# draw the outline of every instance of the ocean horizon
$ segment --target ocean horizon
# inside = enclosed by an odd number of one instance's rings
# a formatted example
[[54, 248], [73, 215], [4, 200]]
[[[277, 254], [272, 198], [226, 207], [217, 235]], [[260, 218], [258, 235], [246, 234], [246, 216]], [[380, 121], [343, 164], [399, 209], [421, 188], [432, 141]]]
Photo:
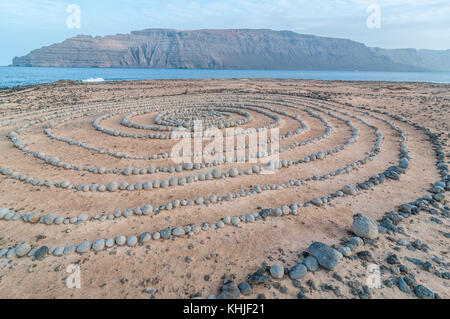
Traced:
[[450, 84], [450, 72], [392, 72], [370, 71], [322, 71], [300, 70], [248, 70], [214, 69], [162, 69], [140, 68], [76, 68], [54, 67], [28, 67], [0, 66], [0, 87], [8, 87], [23, 86], [50, 83], [60, 80], [71, 80], [83, 82], [121, 81], [134, 80], [193, 79], [222, 79], [245, 78], [253, 79], [260, 78], [283, 79], [326, 80], [333, 81], [360, 81], [413, 82], [424, 82]]

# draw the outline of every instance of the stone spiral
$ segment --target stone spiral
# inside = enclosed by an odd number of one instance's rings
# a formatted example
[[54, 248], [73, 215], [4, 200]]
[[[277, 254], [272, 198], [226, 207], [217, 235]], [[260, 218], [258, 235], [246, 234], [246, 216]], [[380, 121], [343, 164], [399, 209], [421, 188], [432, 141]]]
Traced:
[[[35, 211], [30, 207], [0, 207], [0, 223], [11, 226], [24, 222], [32, 233], [36, 226], [59, 227], [65, 225], [89, 228], [94, 223], [111, 224], [100, 239], [95, 231], [80, 239], [76, 235], [56, 239], [46, 238], [47, 253], [56, 256], [106, 250], [114, 246], [133, 246], [152, 240], [164, 240], [251, 223], [257, 224], [266, 220], [311, 213], [311, 208], [337, 204], [339, 199], [375, 190], [382, 183], [399, 183], [413, 161], [408, 148], [408, 131], [420, 129], [436, 153], [436, 166], [442, 178], [437, 187], [449, 188], [448, 168], [443, 159], [442, 149], [436, 137], [429, 129], [390, 113], [304, 97], [276, 94], [209, 94], [159, 97], [121, 104], [110, 103], [70, 106], [27, 114], [6, 114], [0, 120], [2, 132], [11, 150], [11, 156], [1, 155], [1, 179], [10, 187], [41, 191], [52, 208]], [[174, 134], [182, 130], [192, 137], [199, 134], [209, 141], [214, 128], [223, 134], [222, 152], [205, 150], [205, 143], [198, 153], [193, 149], [186, 155], [191, 161], [175, 162], [171, 150], [177, 142]], [[41, 254], [42, 246], [32, 245], [29, 238], [14, 238], [6, 247], [0, 247], [0, 257], [12, 258]], [[115, 221], [127, 220], [129, 234], [120, 233]], [[249, 204], [254, 200], [262, 204], [257, 211]], [[257, 141], [245, 137], [253, 133], [259, 133]], [[59, 209], [58, 201], [68, 201], [64, 209]], [[194, 160], [208, 154], [213, 160]], [[272, 135], [270, 129], [279, 129], [279, 135]], [[195, 131], [196, 122], [201, 124], [200, 132]], [[136, 233], [132, 225], [142, 225]], [[227, 145], [225, 140], [232, 140], [234, 145]], [[235, 209], [222, 211], [222, 206]], [[201, 213], [194, 213], [194, 207], [199, 208]], [[244, 143], [236, 143], [243, 136]]]

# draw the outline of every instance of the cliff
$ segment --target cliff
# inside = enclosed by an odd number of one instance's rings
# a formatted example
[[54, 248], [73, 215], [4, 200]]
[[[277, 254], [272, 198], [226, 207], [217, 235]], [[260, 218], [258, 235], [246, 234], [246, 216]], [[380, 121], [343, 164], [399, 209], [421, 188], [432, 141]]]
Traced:
[[12, 65], [17, 66], [94, 67], [166, 68], [244, 69], [279, 69], [302, 70], [355, 70], [392, 71], [417, 71], [432, 70], [441, 63], [436, 61], [442, 58], [438, 55], [427, 60], [422, 58], [421, 63], [411, 63], [411, 59], [406, 59], [400, 54], [389, 54], [383, 49], [370, 48], [361, 43], [345, 39], [329, 38], [300, 34], [288, 31], [256, 30], [245, 29], [235, 30], [207, 30], [181, 31], [165, 29], [149, 29], [123, 34], [101, 37], [82, 35], [71, 38], [59, 43], [37, 49], [22, 57], [14, 57]]

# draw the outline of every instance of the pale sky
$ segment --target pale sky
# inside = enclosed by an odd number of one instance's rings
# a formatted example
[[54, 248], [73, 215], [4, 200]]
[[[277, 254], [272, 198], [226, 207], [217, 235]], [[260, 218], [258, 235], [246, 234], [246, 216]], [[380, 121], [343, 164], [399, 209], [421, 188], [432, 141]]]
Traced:
[[[450, 0], [272, 0], [111, 0], [0, 0], [0, 65], [7, 65], [11, 63], [14, 56], [22, 56], [33, 50], [79, 34], [88, 34], [94, 36], [122, 33], [149, 28], [200, 29], [260, 28], [278, 30], [289, 30], [297, 32], [322, 36], [346, 38], [365, 43], [366, 45], [388, 48], [407, 48], [450, 49]], [[69, 15], [66, 8], [72, 4], [79, 5], [81, 28], [69, 28], [66, 23]], [[367, 19], [375, 12], [368, 10], [376, 5], [380, 10], [380, 28], [368, 28]]]

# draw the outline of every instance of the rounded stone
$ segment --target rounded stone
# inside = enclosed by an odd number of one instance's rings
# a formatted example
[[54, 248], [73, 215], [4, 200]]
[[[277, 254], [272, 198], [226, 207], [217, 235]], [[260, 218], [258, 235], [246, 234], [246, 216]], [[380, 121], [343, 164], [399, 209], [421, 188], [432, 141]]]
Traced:
[[313, 198], [311, 201], [311, 203], [315, 205], [316, 206], [320, 206], [324, 203], [323, 202], [321, 199], [317, 198]]
[[105, 246], [109, 248], [113, 247], [115, 243], [115, 239], [113, 238], [108, 238], [105, 242]]
[[100, 251], [104, 249], [105, 247], [105, 240], [103, 239], [98, 239], [93, 243], [92, 248], [95, 251]]
[[303, 260], [303, 264], [306, 266], [307, 270], [313, 272], [317, 270], [319, 266], [316, 258], [312, 256], [308, 256]]
[[239, 172], [237, 168], [236, 168], [233, 167], [229, 169], [229, 175], [230, 177], [234, 177], [238, 176]]
[[77, 247], [76, 251], [81, 254], [84, 253], [85, 253], [90, 250], [92, 245], [89, 241], [86, 241], [84, 242]]
[[377, 238], [378, 236], [378, 227], [376, 223], [371, 219], [360, 214], [357, 214], [353, 216], [353, 220], [352, 231], [358, 236], [363, 238], [372, 239], [372, 240]]
[[343, 247], [339, 247], [338, 250], [342, 255], [346, 257], [350, 256], [352, 252], [350, 248], [346, 246], [341, 246]]
[[176, 228], [172, 230], [172, 235], [175, 236], [181, 236], [185, 235], [185, 230], [182, 228]]
[[56, 256], [62, 256], [64, 253], [65, 247], [61, 246], [57, 247], [53, 252], [53, 255]]
[[136, 236], [129, 236], [127, 239], [127, 245], [131, 247], [135, 246], [137, 244], [138, 240]]
[[118, 182], [112, 181], [108, 183], [107, 188], [108, 191], [113, 192], [117, 191], [119, 187], [117, 183]]
[[315, 242], [310, 245], [308, 249], [311, 255], [315, 257], [320, 265], [325, 268], [329, 270], [336, 270], [343, 255], [338, 252], [338, 251], [323, 243], [319, 242]]
[[297, 264], [290, 269], [289, 273], [289, 277], [294, 280], [295, 279], [301, 279], [305, 277], [307, 273], [308, 269], [307, 268], [304, 264]]
[[252, 288], [250, 284], [246, 282], [241, 282], [238, 287], [241, 293], [241, 294], [246, 296], [251, 294]]
[[281, 279], [284, 275], [284, 267], [278, 264], [275, 264], [271, 266], [270, 271], [271, 276], [276, 279]]
[[127, 240], [125, 236], [121, 235], [121, 236], [116, 237], [115, 241], [118, 246], [123, 246], [126, 242]]
[[87, 221], [88, 219], [88, 215], [84, 214], [80, 214], [78, 217], [78, 220], [83, 221]]
[[355, 194], [355, 190], [352, 186], [348, 185], [346, 185], [342, 188], [342, 192], [345, 194], [349, 195], [353, 195]]
[[28, 254], [31, 249], [31, 245], [24, 243], [19, 245], [16, 248], [15, 253], [17, 256], [18, 257], [22, 257]]
[[66, 255], [73, 254], [71, 253], [75, 252], [77, 247], [73, 245], [65, 247], [63, 254]]
[[216, 168], [215, 167], [212, 171], [212, 174], [213, 178], [217, 179], [221, 177], [221, 173], [220, 169]]
[[155, 240], [160, 239], [161, 235], [160, 237], [160, 232], [154, 232], [152, 235], [152, 239]]
[[4, 216], [10, 212], [8, 208], [0, 208], [0, 219], [4, 218]]
[[139, 242], [142, 243], [146, 242], [151, 239], [151, 234], [147, 232], [145, 232], [141, 234], [138, 239]]

